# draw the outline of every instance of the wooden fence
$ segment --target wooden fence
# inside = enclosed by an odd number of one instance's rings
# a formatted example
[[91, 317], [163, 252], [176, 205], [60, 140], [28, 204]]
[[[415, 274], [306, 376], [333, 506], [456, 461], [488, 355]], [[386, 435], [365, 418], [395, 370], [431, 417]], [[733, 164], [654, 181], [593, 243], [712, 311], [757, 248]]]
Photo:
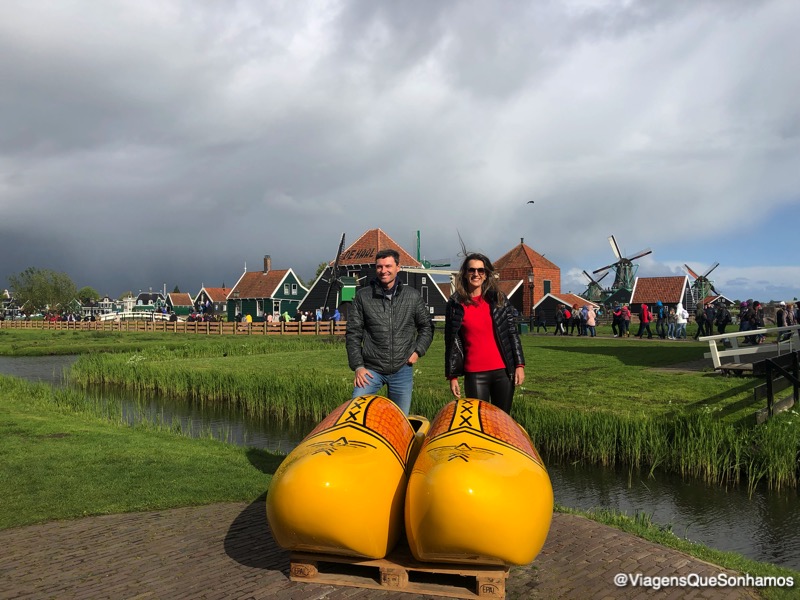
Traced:
[[58, 321], [54, 322], [38, 320], [8, 320], [0, 321], [0, 329], [23, 329], [77, 331], [117, 331], [182, 333], [212, 335], [345, 335], [347, 326], [345, 321], [275, 322], [244, 323], [228, 322], [177, 322], [144, 320], [96, 321]]

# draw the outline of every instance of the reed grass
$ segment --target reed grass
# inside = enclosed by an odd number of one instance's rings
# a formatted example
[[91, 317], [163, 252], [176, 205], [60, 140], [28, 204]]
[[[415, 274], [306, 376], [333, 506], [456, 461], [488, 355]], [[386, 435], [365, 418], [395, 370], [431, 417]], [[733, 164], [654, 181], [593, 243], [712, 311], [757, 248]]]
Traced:
[[[582, 461], [594, 465], [665, 471], [719, 485], [747, 485], [751, 490], [763, 483], [773, 488], [796, 487], [800, 473], [800, 423], [794, 415], [780, 415], [763, 426], [754, 426], [752, 389], [758, 380], [721, 377], [710, 371], [662, 370], [658, 367], [699, 360], [708, 346], [691, 342], [658, 343], [608, 339], [554, 338], [547, 336], [522, 336], [528, 363], [526, 384], [517, 390], [512, 415], [530, 434], [538, 448], [550, 460]], [[165, 344], [161, 338], [135, 352], [82, 355], [72, 369], [71, 380], [82, 385], [112, 385], [223, 406], [232, 406], [256, 417], [277, 419], [290, 424], [306, 421], [317, 422], [352, 394], [352, 374], [348, 369], [343, 342], [335, 338], [276, 338], [220, 340], [212, 343], [190, 340], [177, 345]], [[452, 397], [442, 374], [443, 342], [437, 335], [428, 353], [416, 364], [413, 411], [431, 419]]]

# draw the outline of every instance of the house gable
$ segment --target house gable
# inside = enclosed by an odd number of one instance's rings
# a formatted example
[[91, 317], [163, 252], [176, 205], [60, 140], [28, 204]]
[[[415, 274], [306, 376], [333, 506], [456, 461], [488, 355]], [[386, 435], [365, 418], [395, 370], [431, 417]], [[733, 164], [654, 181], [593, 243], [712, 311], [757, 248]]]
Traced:
[[331, 283], [331, 279], [345, 280], [353, 277], [357, 288], [368, 285], [375, 276], [375, 257], [378, 251], [390, 248], [396, 250], [400, 256], [401, 269], [398, 277], [402, 283], [415, 288], [420, 292], [430, 311], [432, 316], [443, 316], [448, 297], [422, 265], [381, 229], [376, 228], [367, 231], [339, 255], [337, 273], [333, 273], [334, 260], [320, 273], [298, 310], [310, 311], [325, 307], [327, 298], [327, 309], [332, 310], [339, 307], [345, 319], [349, 303], [346, 296], [342, 299], [341, 290]]
[[[339, 265], [374, 265], [377, 252], [386, 249], [394, 249], [400, 254], [400, 267], [422, 267], [422, 265], [389, 236], [378, 227], [367, 231], [339, 255]], [[328, 265], [333, 265], [335, 261], [331, 261]]]
[[[523, 237], [519, 244], [492, 263], [500, 280], [508, 280], [517, 281], [521, 284], [523, 293], [519, 293], [519, 303], [518, 310], [525, 315], [530, 314], [532, 301], [544, 297], [547, 293], [559, 294], [561, 290], [561, 272], [559, 267], [526, 245]], [[532, 295], [529, 289], [528, 279], [531, 274], [533, 275], [533, 286]]]

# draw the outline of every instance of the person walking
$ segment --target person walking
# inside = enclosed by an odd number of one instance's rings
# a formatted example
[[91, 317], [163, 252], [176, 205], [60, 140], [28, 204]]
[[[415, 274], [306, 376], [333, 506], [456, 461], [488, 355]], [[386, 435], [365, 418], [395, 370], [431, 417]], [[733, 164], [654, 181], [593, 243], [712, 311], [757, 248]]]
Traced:
[[568, 317], [565, 313], [565, 307], [563, 304], [559, 304], [556, 313], [555, 317], [556, 323], [554, 335], [566, 335], [565, 320], [568, 320]]
[[399, 253], [393, 249], [384, 249], [376, 253], [376, 278], [357, 292], [348, 313], [346, 336], [346, 347], [349, 366], [355, 372], [353, 398], [363, 395], [375, 394], [386, 384], [389, 398], [408, 415], [412, 399], [413, 366], [427, 351], [433, 339], [433, 326], [430, 316], [420, 293], [412, 287], [402, 284], [397, 276], [401, 268]]
[[637, 336], [642, 340], [645, 330], [648, 335], [648, 339], [652, 339], [653, 336], [650, 327], [651, 318], [651, 314], [648, 304], [642, 303], [640, 307], [640, 324]]
[[667, 335], [668, 339], [674, 340], [676, 331], [676, 313], [674, 308], [670, 308], [669, 313], [667, 317], [668, 323]]
[[695, 313], [695, 321], [697, 325], [697, 331], [694, 337], [695, 341], [699, 340], [699, 337], [705, 335], [706, 321], [706, 315], [704, 310], [702, 307], [698, 306]]
[[714, 303], [707, 303], [705, 307], [705, 336], [713, 335], [713, 325], [716, 319], [716, 309]]
[[455, 291], [448, 301], [445, 319], [445, 376], [449, 381], [452, 394], [457, 398], [462, 397], [458, 377], [464, 375], [464, 391], [467, 397], [488, 401], [510, 414], [515, 386], [523, 384], [525, 377], [523, 351], [516, 323], [517, 312], [502, 292], [498, 289], [493, 266], [485, 255], [478, 253], [469, 253], [464, 259], [455, 282]]
[[615, 305], [612, 310], [612, 329], [613, 337], [617, 337], [621, 336], [622, 332], [622, 323], [621, 325], [622, 317], [621, 306]]
[[723, 302], [721, 303], [716, 311], [716, 319], [715, 321], [717, 329], [717, 333], [720, 335], [724, 335], [726, 332], [726, 326], [731, 323], [732, 319], [731, 315], [728, 309]]
[[680, 301], [676, 307], [676, 322], [675, 339], [686, 339], [686, 327], [689, 315], [688, 311], [684, 309], [683, 305]]
[[587, 321], [586, 319], [587, 330], [590, 337], [596, 337], [596, 312], [592, 306], [587, 305], [586, 307], [587, 313]]
[[656, 304], [656, 332], [660, 339], [667, 339], [668, 311], [667, 307], [663, 305], [662, 301], [658, 300]]
[[630, 337], [630, 332], [631, 312], [628, 304], [623, 304], [621, 311], [621, 321], [622, 329], [620, 337]]

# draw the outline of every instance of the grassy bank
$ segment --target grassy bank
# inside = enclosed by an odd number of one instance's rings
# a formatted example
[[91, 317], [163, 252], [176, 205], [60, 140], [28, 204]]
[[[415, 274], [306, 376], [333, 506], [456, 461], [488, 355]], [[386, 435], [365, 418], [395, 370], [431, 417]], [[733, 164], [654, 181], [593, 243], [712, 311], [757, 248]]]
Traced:
[[257, 450], [239, 448], [209, 439], [191, 439], [147, 424], [131, 427], [122, 424], [116, 408], [87, 402], [83, 394], [0, 376], [0, 487], [3, 491], [3, 501], [0, 505], [0, 528], [92, 515], [166, 508], [226, 501], [252, 501], [267, 489], [270, 475], [282, 459]]
[[[660, 469], [715, 484], [754, 487], [764, 482], [774, 488], [797, 487], [799, 474], [800, 426], [796, 412], [780, 416], [764, 426], [754, 427], [753, 378], [726, 378], [709, 371], [667, 369], [663, 367], [699, 360], [708, 345], [691, 342], [661, 342], [606, 338], [556, 338], [552, 336], [522, 336], [528, 365], [526, 383], [517, 391], [512, 415], [528, 430], [541, 452], [551, 459], [578, 461], [607, 466], [621, 465], [652, 470]], [[233, 404], [253, 415], [267, 415], [290, 422], [304, 419], [316, 422], [350, 396], [352, 386], [343, 341], [330, 338], [270, 338], [209, 341], [192, 337], [177, 347], [155, 342], [133, 353], [83, 355], [73, 368], [73, 380], [83, 385], [106, 384], [119, 385], [142, 393], [155, 392], [191, 399], [200, 403]], [[428, 353], [416, 366], [413, 411], [431, 418], [452, 398], [443, 377], [443, 342], [438, 334]]]
[[[530, 432], [541, 452], [550, 459], [580, 461], [607, 466], [622, 465], [653, 470], [660, 469], [718, 484], [754, 487], [763, 482], [775, 488], [797, 487], [799, 477], [800, 425], [796, 414], [783, 415], [761, 427], [754, 427], [752, 395], [755, 379], [721, 377], [712, 372], [672, 370], [663, 367], [700, 360], [708, 345], [702, 343], [603, 338], [583, 338], [530, 335], [522, 337], [528, 362], [526, 383], [517, 392], [512, 415]], [[117, 385], [146, 394], [153, 392], [221, 405], [233, 404], [251, 414], [288, 422], [317, 421], [351, 395], [352, 381], [342, 339], [326, 337], [281, 337], [177, 336], [173, 334], [100, 332], [4, 330], [0, 334], [0, 353], [23, 355], [63, 353], [83, 354], [73, 369], [73, 380], [83, 385]], [[431, 417], [451, 398], [442, 374], [443, 344], [438, 334], [428, 354], [416, 366], [413, 411]]]
[[[206, 439], [189, 439], [176, 432], [142, 424], [132, 427], [121, 425], [117, 408], [87, 400], [82, 394], [0, 376], [0, 487], [5, 501], [0, 504], [0, 528], [92, 515], [160, 509], [225, 501], [252, 501], [267, 489], [270, 477], [282, 458], [251, 449], [243, 449]], [[800, 573], [747, 559], [732, 553], [716, 551], [675, 536], [668, 528], [657, 526], [645, 515], [638, 514], [633, 517], [602, 511], [580, 514], [729, 569], [757, 576], [793, 576], [800, 581]], [[764, 589], [760, 591], [765, 599], [797, 598], [796, 590]], [[562, 512], [579, 512], [558, 508]]]

